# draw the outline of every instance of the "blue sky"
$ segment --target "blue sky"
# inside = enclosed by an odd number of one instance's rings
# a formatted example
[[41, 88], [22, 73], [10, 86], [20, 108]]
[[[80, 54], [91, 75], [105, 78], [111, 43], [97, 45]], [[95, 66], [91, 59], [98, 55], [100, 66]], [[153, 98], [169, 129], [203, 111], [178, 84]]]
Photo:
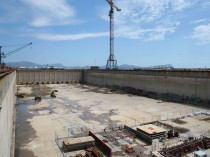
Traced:
[[[109, 7], [106, 0], [11, 0], [1, 0], [0, 11], [0, 45], [13, 45], [33, 42], [32, 48], [29, 47], [5, 59], [5, 62], [16, 61], [29, 61], [41, 64], [61, 63], [68, 66], [105, 65], [109, 54], [109, 22], [108, 15]], [[174, 67], [193, 68], [210, 68], [210, 0], [115, 0], [116, 5], [123, 10], [120, 12], [115, 12], [115, 55], [119, 64], [131, 64], [143, 67], [168, 64], [172, 64]], [[16, 47], [3, 47], [2, 52], [8, 52]]]

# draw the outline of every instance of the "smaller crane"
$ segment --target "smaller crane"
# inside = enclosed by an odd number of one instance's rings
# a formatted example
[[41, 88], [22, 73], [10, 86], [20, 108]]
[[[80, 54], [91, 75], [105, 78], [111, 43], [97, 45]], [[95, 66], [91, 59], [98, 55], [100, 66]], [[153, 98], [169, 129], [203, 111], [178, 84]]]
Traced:
[[2, 59], [3, 59], [21, 50], [33, 44], [32, 43], [32, 42], [28, 43], [27, 43], [20, 47], [16, 49], [9, 52], [5, 53], [1, 51], [2, 48], [6, 46], [0, 46], [0, 64], [1, 66], [3, 62], [2, 63]]

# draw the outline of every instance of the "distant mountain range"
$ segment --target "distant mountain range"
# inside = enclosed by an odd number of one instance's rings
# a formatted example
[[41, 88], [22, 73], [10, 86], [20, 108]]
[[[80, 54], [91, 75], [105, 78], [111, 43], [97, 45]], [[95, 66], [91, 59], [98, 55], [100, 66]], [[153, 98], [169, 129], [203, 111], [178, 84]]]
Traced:
[[[19, 62], [9, 62], [5, 64], [8, 66], [10, 66], [18, 68], [48, 68], [52, 67], [56, 68], [69, 69], [88, 69], [91, 67], [89, 66], [70, 66], [72, 67], [65, 66], [59, 63], [55, 64], [38, 64], [26, 61], [23, 61]], [[139, 67], [134, 65], [122, 64], [124, 65], [120, 65], [118, 68], [122, 69], [126, 69], [141, 68]], [[98, 68], [103, 69], [105, 68], [105, 66], [101, 66]]]
[[19, 62], [9, 62], [5, 64], [8, 66], [10, 66], [20, 68], [45, 68], [49, 67], [64, 68], [68, 68], [68, 67], [58, 63], [56, 64], [48, 64], [50, 65], [46, 64], [38, 64], [26, 61], [23, 61]]

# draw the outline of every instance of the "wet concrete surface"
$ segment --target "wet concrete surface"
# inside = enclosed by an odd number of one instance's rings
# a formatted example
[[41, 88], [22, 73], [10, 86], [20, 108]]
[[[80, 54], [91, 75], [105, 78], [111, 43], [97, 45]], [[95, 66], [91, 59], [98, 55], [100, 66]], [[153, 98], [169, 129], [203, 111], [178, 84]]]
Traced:
[[[18, 100], [21, 101], [18, 105], [16, 115], [16, 137], [15, 142], [16, 140], [15, 156], [18, 157], [36, 157], [33, 152], [29, 150], [24, 148], [24, 147], [34, 139], [38, 136], [36, 136], [36, 132], [35, 130], [32, 126], [28, 120], [32, 118], [34, 116], [33, 114], [28, 112], [27, 106], [28, 106], [25, 100], [21, 99]], [[30, 101], [33, 103], [32, 100], [27, 100], [27, 102]]]
[[[21, 98], [19, 97], [18, 99], [16, 117], [16, 137], [15, 142], [16, 140], [15, 156], [18, 157], [38, 157], [34, 155], [34, 152], [28, 149], [27, 150], [27, 145], [32, 141], [37, 138], [35, 129], [33, 127], [30, 122], [31, 119], [35, 116], [41, 115], [37, 112], [40, 111], [48, 110], [50, 114], [54, 112], [52, 107], [51, 106], [34, 109], [36, 112], [30, 112], [29, 108], [27, 108], [31, 105], [36, 105], [36, 103], [34, 99], [34, 96], [40, 95], [44, 96], [48, 96], [50, 94], [51, 88], [44, 85], [32, 85], [32, 92], [30, 93], [25, 92], [17, 94], [24, 96]], [[33, 110], [32, 108], [31, 111]]]

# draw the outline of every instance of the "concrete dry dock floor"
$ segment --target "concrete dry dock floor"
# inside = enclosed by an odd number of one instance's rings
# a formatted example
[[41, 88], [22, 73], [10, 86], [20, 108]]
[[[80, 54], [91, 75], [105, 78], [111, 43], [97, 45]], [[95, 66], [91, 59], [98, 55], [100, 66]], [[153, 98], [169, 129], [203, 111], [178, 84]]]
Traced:
[[[111, 120], [112, 125], [121, 125], [125, 124], [129, 126], [133, 126], [142, 123], [157, 120], [164, 120], [165, 123], [178, 127], [187, 129], [190, 131], [183, 132], [183, 135], [203, 133], [201, 134], [210, 134], [210, 123], [195, 117], [187, 117], [182, 124], [172, 122], [166, 120], [201, 110], [203, 109], [193, 106], [169, 102], [165, 102], [158, 100], [137, 96], [127, 94], [123, 94], [119, 92], [113, 92], [105, 88], [101, 88], [88, 86], [82, 86], [78, 84], [62, 84], [58, 85], [52, 84], [50, 85], [28, 86], [18, 86], [18, 93], [25, 95], [25, 98], [19, 98], [17, 108], [16, 133], [16, 157], [63, 157], [55, 142], [55, 133], [62, 137], [78, 134], [81, 134], [83, 130], [89, 129], [96, 132], [101, 131], [110, 123], [109, 117], [111, 116]], [[42, 95], [42, 101], [38, 103], [35, 103], [34, 98], [35, 95]], [[58, 90], [56, 98], [51, 98], [49, 93], [53, 90]], [[123, 156], [129, 156], [125, 152]]]

